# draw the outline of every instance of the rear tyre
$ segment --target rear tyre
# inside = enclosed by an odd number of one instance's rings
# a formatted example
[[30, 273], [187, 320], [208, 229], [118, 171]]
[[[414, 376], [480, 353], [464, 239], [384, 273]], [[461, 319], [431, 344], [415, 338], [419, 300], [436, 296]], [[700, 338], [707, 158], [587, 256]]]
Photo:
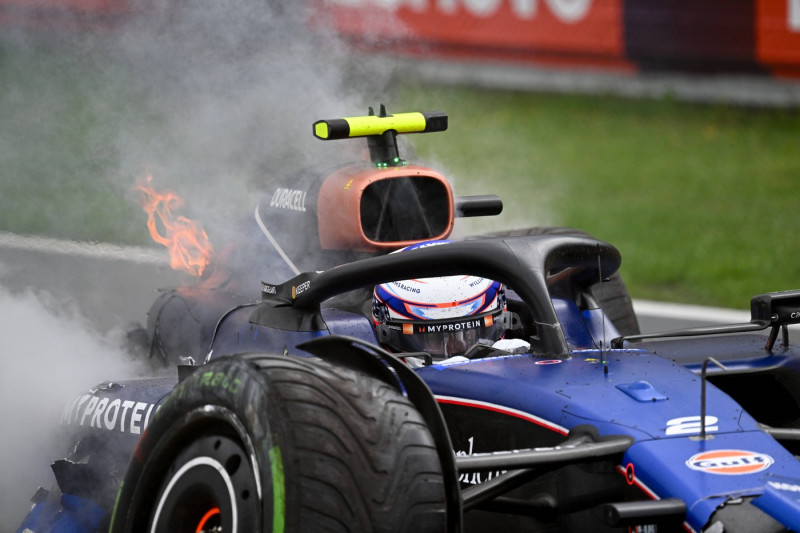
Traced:
[[444, 484], [434, 442], [418, 410], [394, 388], [378, 380], [319, 361], [272, 356], [243, 356], [219, 359], [198, 369], [173, 390], [140, 440], [123, 480], [111, 525], [111, 532], [269, 531], [444, 531], [446, 520]]
[[[625, 285], [619, 273], [616, 273], [605, 282], [594, 285], [592, 294], [621, 335], [635, 335], [640, 333], [640, 328], [633, 307], [632, 301]], [[595, 238], [588, 233], [578, 229], [563, 227], [531, 227], [490, 233], [477, 236], [473, 238], [515, 237], [520, 236], [553, 235], [573, 236]]]

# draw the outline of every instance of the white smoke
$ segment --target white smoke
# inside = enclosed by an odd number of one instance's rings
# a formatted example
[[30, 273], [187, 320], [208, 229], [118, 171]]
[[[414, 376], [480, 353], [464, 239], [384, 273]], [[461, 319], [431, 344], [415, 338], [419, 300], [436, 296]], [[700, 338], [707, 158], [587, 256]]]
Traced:
[[[50, 35], [39, 26], [27, 33], [16, 28], [0, 36], [0, 51], [7, 48], [11, 66], [8, 83], [0, 97], [0, 108], [14, 114], [7, 125], [21, 123], [20, 135], [0, 134], [0, 158], [26, 161], [18, 164], [47, 189], [69, 188], [74, 178], [95, 180], [98, 192], [127, 198], [132, 209], [137, 209], [137, 196], [132, 190], [137, 178], [151, 173], [156, 189], [170, 189], [185, 198], [185, 215], [203, 222], [213, 240], [224, 240], [238, 216], [248, 216], [270, 182], [326, 160], [333, 165], [349, 160], [344, 154], [364, 149], [358, 142], [322, 142], [313, 138], [311, 125], [315, 120], [366, 113], [368, 107], [385, 101], [391, 110], [392, 64], [367, 62], [343, 45], [310, 6], [311, 2], [282, 2], [262, 0], [194, 0], [190, 2], [133, 1], [127, 4], [149, 6], [129, 16], [114, 19], [109, 28], [97, 30], [98, 25], [73, 23], [66, 13]], [[31, 200], [43, 203], [38, 227], [59, 229], [61, 210], [47, 209], [43, 199]], [[76, 208], [102, 212], [105, 206], [90, 202]], [[130, 227], [115, 229], [134, 237], [138, 234]]]
[[[0, 43], [15, 57], [16, 73], [41, 81], [27, 86], [10, 79], [0, 99], [4, 109], [12, 109], [23, 138], [0, 134], [0, 158], [30, 151], [24, 169], [34, 169], [30, 179], [40, 180], [41, 198], [30, 198], [45, 229], [66, 225], [65, 214], [113, 210], [97, 218], [103, 225], [128, 226], [125, 212], [115, 218], [112, 205], [97, 205], [94, 200], [57, 211], [48, 204], [50, 186], [69, 187], [76, 174], [96, 171], [97, 198], [117, 197], [139, 209], [133, 187], [138, 178], [151, 173], [156, 189], [172, 189], [185, 199], [185, 215], [202, 222], [218, 249], [231, 236], [275, 179], [328, 159], [337, 165], [347, 152], [364, 149], [361, 144], [344, 142], [322, 143], [310, 135], [315, 120], [366, 113], [366, 107], [390, 102], [391, 65], [367, 68], [322, 25], [310, 28], [306, 2], [273, 2], [262, 0], [194, 0], [190, 2], [146, 2], [148, 10], [114, 22], [108, 29], [87, 31], [65, 14], [50, 36], [42, 27], [8, 29]], [[5, 277], [14, 294], [0, 287], [0, 336], [4, 345], [0, 416], [0, 515], [4, 520], [0, 530], [14, 530], [24, 515], [37, 485], [48, 487], [53, 481], [49, 465], [66, 453], [56, 435], [62, 407], [76, 395], [105, 379], [120, 380], [137, 376], [142, 371], [120, 348], [124, 323], [108, 334], [71, 307], [58, 304], [44, 292], [24, 292]], [[71, 273], [62, 271], [35, 287], [58, 286], [69, 289]], [[127, 286], [123, 283], [111, 293], [88, 300], [125, 302]], [[123, 227], [128, 236], [147, 233], [143, 214], [140, 227]], [[49, 50], [41, 60], [39, 49]], [[139, 292], [156, 287], [136, 287]]]
[[0, 464], [0, 514], [3, 518], [1, 531], [15, 531], [30, 506], [29, 500], [38, 486], [50, 489], [54, 481], [50, 466], [52, 462], [65, 456], [67, 443], [59, 439], [59, 418], [67, 402], [96, 384], [109, 379], [120, 380], [145, 374], [145, 366], [123, 353], [120, 332], [101, 333], [73, 308], [56, 301], [46, 292], [36, 293], [29, 291], [14, 295], [0, 286], [0, 338], [3, 342], [4, 371], [0, 373], [0, 389], [2, 393], [0, 404], [0, 446], [4, 457]]
[[265, 2], [261, 0], [209, 0], [170, 4], [168, 21], [146, 17], [129, 22], [103, 56], [124, 70], [145, 103], [144, 116], [119, 125], [117, 148], [122, 181], [146, 169], [153, 174], [154, 185], [168, 186], [186, 198], [186, 206], [209, 227], [210, 236], [224, 236], [236, 213], [249, 215], [258, 198], [267, 191], [270, 180], [281, 179], [335, 155], [332, 160], [341, 161], [341, 152], [356, 149], [355, 143], [325, 143], [311, 137], [311, 125], [315, 120], [365, 112], [367, 105], [376, 105], [370, 93], [384, 95], [391, 69], [359, 73], [354, 56], [322, 27], [311, 28], [304, 2]]

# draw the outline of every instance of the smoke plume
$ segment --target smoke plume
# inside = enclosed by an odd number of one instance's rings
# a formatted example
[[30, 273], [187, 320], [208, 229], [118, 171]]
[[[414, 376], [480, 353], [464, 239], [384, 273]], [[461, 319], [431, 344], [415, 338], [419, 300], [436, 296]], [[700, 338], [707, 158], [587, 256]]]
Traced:
[[[17, 12], [23, 22], [5, 31], [1, 43], [12, 63], [0, 108], [16, 110], [3, 122], [16, 132], [0, 135], [0, 160], [13, 161], [17, 171], [31, 171], [28, 180], [36, 180], [42, 194], [27, 200], [38, 206], [28, 227], [61, 237], [83, 237], [58, 234], [75, 219], [87, 219], [97, 235], [92, 212], [109, 231], [145, 244], [147, 232], [143, 213], [140, 226], [130, 223], [132, 210], [140, 211], [133, 185], [144, 174], [152, 175], [155, 187], [172, 189], [185, 198], [187, 214], [201, 222], [218, 247], [234, 236], [241, 220], [248, 217], [272, 180], [329, 158], [337, 161], [354, 145], [317, 142], [310, 133], [313, 121], [362, 112], [386, 96], [392, 68], [365, 69], [322, 23], [312, 24], [309, 3], [254, 0], [194, 0], [190, 2], [146, 2], [148, 8], [98, 23], [66, 12], [45, 24]], [[0, 445], [4, 455], [0, 475], [0, 516], [5, 517], [3, 528], [16, 529], [37, 486], [53, 483], [49, 463], [65, 455], [56, 437], [59, 413], [68, 400], [102, 380], [135, 378], [142, 370], [119, 347], [124, 324], [111, 332], [101, 331], [80, 312], [53, 301], [33, 283], [31, 291], [4, 277], [0, 289], [0, 330], [4, 343]], [[50, 191], [69, 189], [77, 178], [93, 181], [93, 191], [81, 205], [62, 206]], [[69, 287], [70, 272], [62, 271], [40, 284]], [[96, 300], [124, 301], [126, 286]], [[7, 229], [15, 232], [14, 220], [6, 221]]]
[[0, 465], [0, 516], [4, 517], [2, 531], [15, 531], [30, 506], [29, 499], [39, 485], [50, 489], [54, 481], [49, 467], [53, 461], [65, 456], [67, 443], [59, 439], [59, 418], [67, 402], [96, 384], [109, 379], [117, 380], [132, 378], [145, 372], [144, 364], [133, 360], [123, 352], [121, 330], [102, 333], [71, 307], [58, 302], [45, 292], [36, 293], [29, 291], [14, 295], [0, 287], [0, 334], [3, 340], [6, 369], [0, 375], [0, 388], [3, 392], [3, 400], [0, 404], [0, 445], [4, 458]]

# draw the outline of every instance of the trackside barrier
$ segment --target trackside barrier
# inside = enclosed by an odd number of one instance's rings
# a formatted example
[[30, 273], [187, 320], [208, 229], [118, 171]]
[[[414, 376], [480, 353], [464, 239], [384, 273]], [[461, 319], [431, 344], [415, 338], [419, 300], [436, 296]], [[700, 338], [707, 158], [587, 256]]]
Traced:
[[431, 56], [487, 58], [575, 67], [587, 66], [621, 70], [672, 70], [706, 72], [747, 72], [800, 77], [800, 0], [704, 0], [700, 2], [684, 2], [673, 0], [318, 0], [324, 7], [325, 23], [333, 24], [340, 33], [363, 45]]
[[[515, 62], [622, 71], [671, 71], [755, 73], [785, 77], [800, 77], [800, 0], [707, 0], [699, 1], [661, 0], [303, 0], [311, 4], [311, 26], [334, 27], [340, 34], [354, 43], [370, 50], [445, 58], [498, 59]], [[83, 23], [108, 24], [109, 20], [119, 20], [136, 13], [163, 12], [165, 3], [154, 0], [0, 0], [0, 25], [28, 24], [39, 20], [58, 25], [59, 15], [77, 15]], [[74, 23], [74, 17], [63, 16], [65, 26]]]

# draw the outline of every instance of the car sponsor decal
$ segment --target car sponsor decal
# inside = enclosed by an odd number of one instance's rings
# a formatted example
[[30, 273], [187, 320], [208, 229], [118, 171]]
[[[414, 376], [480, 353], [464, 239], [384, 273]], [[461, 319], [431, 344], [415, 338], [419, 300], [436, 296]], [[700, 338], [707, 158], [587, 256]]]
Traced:
[[492, 324], [485, 324], [484, 318], [478, 318], [457, 322], [441, 324], [419, 324], [414, 328], [416, 333], [429, 333], [452, 332], [456, 332], [468, 329], [472, 329], [490, 325]]
[[770, 487], [776, 490], [781, 491], [795, 493], [800, 493], [800, 485], [792, 483], [780, 481], [768, 481], [767, 484]]
[[401, 281], [392, 282], [392, 285], [397, 288], [405, 291], [417, 294], [421, 294], [421, 289], [417, 287], [413, 287], [406, 284]]
[[684, 463], [691, 469], [705, 473], [724, 475], [738, 475], [751, 474], [763, 471], [773, 464], [774, 459], [766, 454], [747, 450], [726, 449], [707, 451], [695, 454]]
[[306, 291], [310, 288], [310, 281], [306, 281], [296, 286], [292, 286], [291, 290], [292, 298], [294, 299], [300, 294]]
[[97, 396], [86, 394], [76, 398], [65, 407], [61, 419], [62, 424], [82, 426], [134, 434], [141, 434], [148, 425], [156, 404], [145, 402]]
[[[461, 473], [458, 478], [459, 482], [472, 485], [480, 484], [507, 473], [506, 469], [501, 471], [478, 472], [466, 473]], [[454, 450], [455, 456], [472, 456], [474, 453], [474, 436], [470, 436], [467, 440], [469, 444], [469, 450]]]
[[277, 188], [270, 201], [270, 207], [285, 209], [302, 212], [306, 211], [305, 203], [306, 195], [306, 191], [284, 188]]
[[274, 285], [272, 285], [262, 282], [262, 293], [273, 295], [277, 295], [277, 287]]

